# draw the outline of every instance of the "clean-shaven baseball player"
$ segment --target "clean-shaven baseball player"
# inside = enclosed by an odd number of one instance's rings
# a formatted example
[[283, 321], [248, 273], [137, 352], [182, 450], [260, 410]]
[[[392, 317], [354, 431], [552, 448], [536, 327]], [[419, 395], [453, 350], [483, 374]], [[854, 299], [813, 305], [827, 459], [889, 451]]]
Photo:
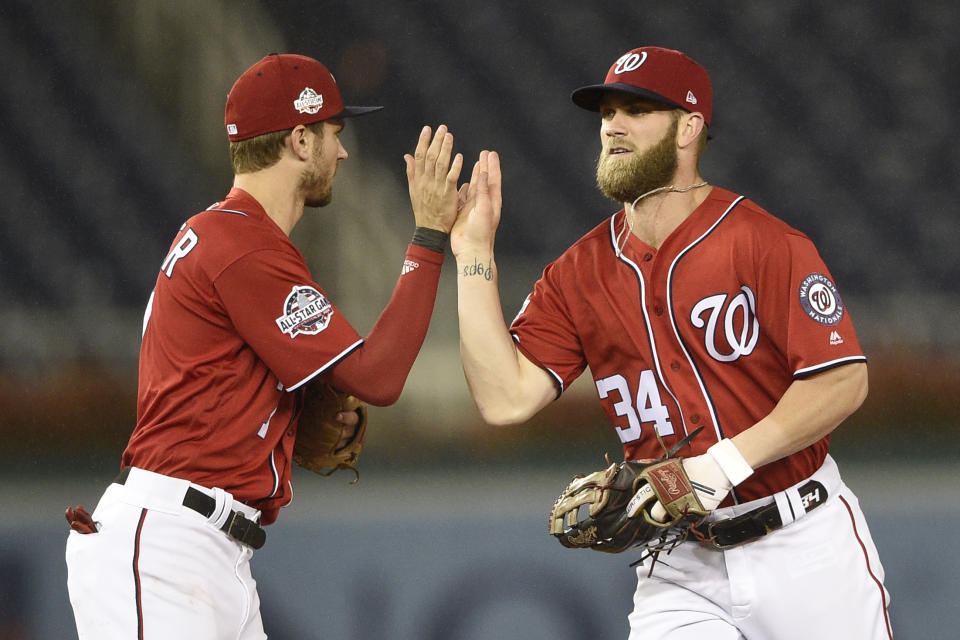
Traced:
[[[861, 404], [867, 392], [867, 364], [834, 280], [809, 238], [742, 196], [706, 182], [697, 168], [713, 115], [711, 83], [704, 68], [679, 51], [644, 46], [625, 53], [612, 64], [603, 83], [580, 88], [571, 95], [576, 105], [600, 114], [601, 149], [596, 180], [603, 193], [623, 206], [548, 265], [508, 331], [502, 320], [493, 247], [501, 206], [499, 157], [494, 153], [483, 153], [471, 179], [470, 196], [450, 238], [457, 259], [462, 360], [471, 393], [486, 422], [499, 425], [522, 423], [557, 397], [589, 365], [601, 404], [621, 441], [626, 459], [654, 459], [698, 427], [705, 427], [681, 453], [685, 469], [710, 515], [702, 527], [711, 537], [709, 544], [690, 538], [652, 568], [640, 566], [630, 625], [632, 639], [805, 640], [812, 638], [874, 639], [891, 637], [883, 570], [856, 497], [844, 484], [829, 450], [829, 433]], [[546, 210], [544, 218], [566, 213]], [[653, 515], [665, 514], [658, 502]]]
[[[321, 62], [305, 56], [270, 54], [241, 74], [226, 99], [225, 122], [236, 180], [226, 197], [185, 222], [162, 263], [145, 313], [140, 358], [137, 422], [122, 458], [122, 470], [91, 515], [75, 512], [66, 548], [69, 592], [81, 640], [114, 638], [251, 640], [265, 638], [250, 558], [265, 540], [262, 527], [275, 521], [279, 509], [291, 500], [291, 462], [301, 390], [320, 380], [369, 403], [383, 406], [396, 402], [427, 331], [449, 231], [457, 214], [457, 185], [463, 157], [452, 155], [453, 135], [444, 127], [422, 129], [414, 155], [405, 157], [416, 230], [403, 262], [397, 259], [398, 280], [392, 296], [369, 335], [363, 339], [315, 281], [289, 235], [307, 208], [330, 203], [335, 172], [348, 155], [339, 138], [346, 119], [382, 108], [345, 106], [334, 78]], [[340, 417], [349, 436], [358, 424], [357, 414], [345, 411]]]

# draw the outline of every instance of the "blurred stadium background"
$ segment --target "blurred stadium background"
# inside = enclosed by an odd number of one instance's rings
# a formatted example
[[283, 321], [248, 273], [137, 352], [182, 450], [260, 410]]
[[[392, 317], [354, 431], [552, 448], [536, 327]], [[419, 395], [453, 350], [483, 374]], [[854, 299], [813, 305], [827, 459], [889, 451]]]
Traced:
[[[0, 6], [0, 190], [5, 200], [0, 231], [0, 507], [0, 638], [75, 638], [65, 586], [63, 506], [80, 502], [92, 506], [115, 471], [134, 418], [137, 356], [142, 313], [162, 258], [182, 221], [226, 193], [231, 181], [223, 123], [223, 100], [237, 75], [268, 52], [301, 52], [330, 66], [349, 104], [385, 104], [378, 115], [349, 122], [343, 138], [351, 157], [341, 166], [331, 207], [309, 211], [293, 235], [317, 278], [362, 334], [369, 330], [391, 292], [412, 226], [402, 163], [423, 124], [448, 124], [468, 160], [487, 147], [502, 153], [505, 206], [497, 244], [504, 313], [512, 317], [545, 264], [614, 209], [592, 185], [598, 122], [567, 98], [574, 87], [598, 81], [618, 54], [644, 43], [682, 49], [709, 69], [715, 89], [715, 125], [702, 170], [708, 181], [745, 194], [812, 237], [837, 280], [870, 361], [871, 393], [863, 408], [834, 435], [834, 454], [864, 506], [887, 569], [897, 637], [953, 638], [958, 624], [958, 526], [957, 399], [960, 395], [960, 256], [957, 214], [960, 167], [956, 117], [960, 103], [960, 7], [946, 0], [815, 2], [546, 2], [226, 0], [1, 1]], [[457, 353], [455, 278], [447, 268], [427, 342], [397, 406], [374, 410], [358, 487], [297, 473], [296, 496], [255, 561], [270, 637], [364, 637], [533, 638], [625, 637], [632, 582], [626, 560], [563, 550], [545, 535], [545, 512], [571, 474], [601, 465], [604, 451], [618, 455], [618, 440], [603, 420], [587, 375], [528, 426], [498, 431], [482, 424], [466, 390]]]

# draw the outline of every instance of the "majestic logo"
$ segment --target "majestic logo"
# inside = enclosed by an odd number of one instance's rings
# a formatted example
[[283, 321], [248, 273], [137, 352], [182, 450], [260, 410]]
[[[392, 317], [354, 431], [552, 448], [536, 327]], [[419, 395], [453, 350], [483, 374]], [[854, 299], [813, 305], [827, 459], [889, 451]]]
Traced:
[[[757, 343], [760, 331], [759, 324], [756, 314], [756, 303], [755, 296], [751, 289], [744, 285], [739, 294], [734, 296], [727, 305], [728, 294], [722, 293], [709, 296], [699, 301], [691, 310], [690, 319], [695, 328], [706, 328], [704, 338], [706, 350], [711, 357], [720, 362], [730, 362], [751, 354]], [[721, 314], [723, 312], [723, 333], [729, 350], [724, 353], [716, 346], [717, 330]], [[705, 321], [702, 316], [709, 310], [709, 318]]]
[[312, 287], [306, 286], [294, 286], [284, 302], [284, 313], [276, 319], [276, 323], [282, 332], [293, 338], [300, 334], [314, 335], [326, 329], [334, 312], [332, 305], [319, 291]]
[[628, 504], [625, 510], [629, 517], [634, 517], [640, 509], [642, 505], [648, 501], [657, 498], [656, 494], [652, 486], [647, 483], [642, 484]]
[[813, 273], [805, 277], [799, 288], [799, 298], [801, 306], [809, 317], [823, 325], [835, 325], [843, 318], [844, 307], [836, 287], [828, 277], [819, 273]]
[[615, 66], [614, 73], [618, 75], [624, 73], [636, 70], [638, 68], [643, 65], [647, 57], [647, 52], [641, 52], [640, 54], [634, 53], [625, 54], [618, 59]]
[[299, 98], [292, 103], [299, 113], [315, 114], [323, 107], [323, 98], [322, 94], [317, 94], [312, 88], [306, 87], [300, 94]]
[[837, 346], [844, 343], [843, 339], [838, 332], [834, 330], [830, 334], [829, 339], [831, 346]]

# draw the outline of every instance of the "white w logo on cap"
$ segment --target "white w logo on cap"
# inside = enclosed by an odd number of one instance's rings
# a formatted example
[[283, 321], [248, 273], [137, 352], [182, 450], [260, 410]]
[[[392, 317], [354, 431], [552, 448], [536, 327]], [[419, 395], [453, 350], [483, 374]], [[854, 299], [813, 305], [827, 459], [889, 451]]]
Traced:
[[631, 52], [620, 57], [617, 61], [614, 71], [617, 75], [635, 70], [641, 66], [645, 61], [647, 57], [647, 52], [644, 51], [639, 54]]

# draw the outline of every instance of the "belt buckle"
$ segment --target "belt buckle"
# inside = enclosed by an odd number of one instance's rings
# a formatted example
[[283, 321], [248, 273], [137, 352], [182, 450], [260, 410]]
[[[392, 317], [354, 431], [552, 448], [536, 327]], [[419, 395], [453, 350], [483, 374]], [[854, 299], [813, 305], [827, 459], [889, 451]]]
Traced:
[[245, 543], [255, 549], [260, 549], [263, 545], [266, 537], [265, 533], [256, 522], [248, 518], [240, 511], [234, 511], [231, 517], [224, 526], [224, 530], [227, 534], [241, 542]]
[[225, 524], [225, 531], [230, 535], [242, 541], [249, 531], [251, 522], [241, 511], [233, 511], [231, 517]]
[[718, 541], [714, 530], [714, 526], [731, 518], [723, 518], [723, 519], [711, 522], [703, 523], [707, 530], [704, 532], [698, 527], [693, 528], [696, 532], [695, 536], [701, 544], [717, 550], [725, 550], [737, 545], [731, 544], [723, 544]]
[[[700, 541], [708, 546], [718, 550], [726, 550], [758, 539], [779, 528], [779, 526], [768, 523], [763, 516], [770, 506], [759, 508], [739, 516], [720, 519], [706, 524], [706, 533], [699, 531], [705, 537]], [[722, 536], [730, 542], [722, 542], [718, 540], [718, 536]], [[734, 529], [724, 531], [730, 527]]]

